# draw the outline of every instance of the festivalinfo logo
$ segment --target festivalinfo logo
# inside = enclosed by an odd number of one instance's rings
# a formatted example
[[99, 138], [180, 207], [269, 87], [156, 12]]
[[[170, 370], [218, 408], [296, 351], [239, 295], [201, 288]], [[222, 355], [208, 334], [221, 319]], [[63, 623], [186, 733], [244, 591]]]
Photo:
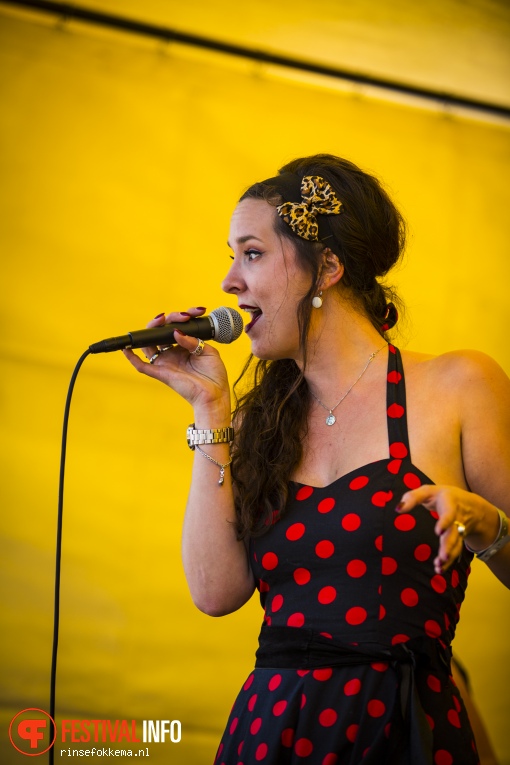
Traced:
[[[129, 744], [156, 743], [180, 743], [182, 735], [182, 728], [180, 720], [141, 720], [141, 739], [137, 734], [137, 720], [73, 719], [63, 719], [60, 724], [60, 733], [54, 720], [46, 711], [39, 708], [27, 708], [14, 715], [9, 727], [9, 737], [12, 745], [18, 752], [32, 757], [44, 754], [57, 742], [61, 745], [59, 754], [63, 758], [71, 756], [112, 757], [139, 757], [149, 756], [149, 747], [130, 747]], [[70, 745], [81, 744], [80, 749]]]

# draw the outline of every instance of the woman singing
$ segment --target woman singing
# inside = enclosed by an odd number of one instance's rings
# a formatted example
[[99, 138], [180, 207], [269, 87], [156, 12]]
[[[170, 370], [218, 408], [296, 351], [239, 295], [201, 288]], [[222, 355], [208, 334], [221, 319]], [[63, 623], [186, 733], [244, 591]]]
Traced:
[[[507, 516], [510, 511], [510, 382], [496, 363], [480, 352], [452, 352], [439, 356], [399, 350], [385, 336], [397, 319], [396, 298], [380, 281], [399, 260], [404, 244], [404, 221], [377, 180], [346, 161], [326, 154], [290, 161], [275, 177], [249, 187], [233, 212], [229, 240], [233, 261], [222, 285], [252, 317], [246, 328], [252, 351], [232, 418], [229, 381], [217, 349], [185, 334], [188, 319], [205, 313], [203, 308], [157, 316], [148, 326], [183, 321], [172, 348], [144, 348], [149, 364], [128, 350], [124, 352], [136, 369], [167, 384], [193, 406], [194, 422], [187, 434], [196, 456], [184, 526], [183, 561], [192, 597], [200, 610], [215, 617], [237, 610], [259, 589], [264, 614], [255, 669], [246, 680], [234, 705], [216, 759], [217, 764], [310, 765], [475, 765], [478, 755], [464, 705], [450, 674], [450, 651], [473, 555], [478, 554], [500, 580], [510, 587], [510, 551]], [[433, 290], [437, 274], [431, 273], [423, 290]]]

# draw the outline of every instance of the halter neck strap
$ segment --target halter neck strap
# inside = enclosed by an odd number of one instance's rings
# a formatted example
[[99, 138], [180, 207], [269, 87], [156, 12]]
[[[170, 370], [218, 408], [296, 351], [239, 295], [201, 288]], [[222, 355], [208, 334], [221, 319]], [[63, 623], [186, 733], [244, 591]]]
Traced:
[[396, 473], [403, 459], [411, 460], [408, 429], [406, 393], [404, 372], [401, 355], [399, 349], [389, 343], [387, 382], [387, 420], [390, 456], [395, 462]]

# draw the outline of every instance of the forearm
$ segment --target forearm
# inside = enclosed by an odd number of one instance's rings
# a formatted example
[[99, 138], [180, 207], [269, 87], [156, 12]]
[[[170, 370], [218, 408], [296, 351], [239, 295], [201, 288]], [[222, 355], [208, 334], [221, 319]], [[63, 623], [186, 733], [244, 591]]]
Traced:
[[496, 553], [494, 557], [486, 564], [500, 581], [508, 588], [510, 589], [510, 543]]
[[[238, 541], [236, 537], [234, 502], [230, 470], [226, 467], [223, 485], [219, 484], [220, 468], [195, 449], [192, 479], [184, 523], [182, 549], [184, 567], [192, 598], [197, 607], [209, 615], [218, 616], [237, 610], [250, 598], [254, 590], [254, 580], [249, 566], [246, 547], [243, 541]], [[213, 408], [208, 407], [207, 411], [195, 411], [195, 427], [202, 429], [227, 427], [230, 423], [230, 408], [225, 402]], [[229, 444], [210, 444], [201, 446], [202, 451], [222, 465], [230, 461]]]
[[[480, 553], [491, 547], [497, 538], [501, 528], [501, 524], [498, 511], [496, 507], [482, 498], [475, 495], [480, 507], [477, 521], [474, 527], [475, 533], [468, 534], [466, 538], [466, 544], [470, 550], [476, 553]], [[506, 587], [510, 588], [510, 541], [500, 549], [491, 557], [485, 562], [491, 570], [500, 580]]]
[[[254, 581], [249, 566], [245, 544], [236, 539], [234, 503], [230, 471], [226, 466], [223, 484], [219, 484], [220, 468], [195, 449], [193, 474], [183, 529], [182, 554], [184, 567], [192, 598], [199, 609], [209, 614], [218, 616], [237, 610], [250, 598], [254, 590]], [[193, 406], [196, 430], [230, 427], [231, 414], [228, 376], [218, 351], [207, 343], [201, 349], [197, 339], [175, 330], [174, 335], [175, 344], [164, 351], [155, 346], [142, 349], [148, 363], [127, 348], [123, 353], [137, 371], [166, 384]], [[162, 326], [166, 323], [181, 322], [185, 332], [188, 318], [197, 318], [205, 312], [205, 308], [191, 308], [183, 313], [161, 314], [149, 323], [149, 327]], [[202, 450], [218, 463], [225, 465], [230, 461], [229, 444], [218, 443], [200, 446]]]

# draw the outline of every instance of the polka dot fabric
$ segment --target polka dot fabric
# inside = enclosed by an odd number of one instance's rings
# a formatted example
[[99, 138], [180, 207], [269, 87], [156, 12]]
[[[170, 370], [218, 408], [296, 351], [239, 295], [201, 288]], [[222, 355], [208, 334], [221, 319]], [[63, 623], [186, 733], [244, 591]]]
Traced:
[[[409, 514], [397, 515], [394, 510], [404, 491], [432, 481], [412, 464], [408, 439], [404, 372], [399, 350], [389, 345], [387, 386], [388, 458], [357, 469], [322, 489], [292, 483], [286, 514], [264, 535], [250, 542], [250, 557], [264, 612], [264, 633], [273, 626], [308, 630], [331, 642], [369, 652], [372, 645], [393, 647], [420, 639], [445, 653], [453, 637], [467, 583], [471, 556], [466, 550], [459, 561], [443, 575], [435, 575], [432, 563], [438, 543], [434, 528], [437, 517], [422, 506]], [[410, 750], [408, 721], [404, 721], [400, 705], [401, 674], [396, 666], [382, 660], [360, 665], [307, 668], [256, 668], [244, 685], [234, 705], [214, 765], [305, 765], [371, 765], [417, 765], [448, 762], [452, 765], [476, 765], [478, 758], [467, 716], [459, 694], [445, 665], [418, 666], [413, 674], [419, 699], [433, 737], [430, 757]]]

